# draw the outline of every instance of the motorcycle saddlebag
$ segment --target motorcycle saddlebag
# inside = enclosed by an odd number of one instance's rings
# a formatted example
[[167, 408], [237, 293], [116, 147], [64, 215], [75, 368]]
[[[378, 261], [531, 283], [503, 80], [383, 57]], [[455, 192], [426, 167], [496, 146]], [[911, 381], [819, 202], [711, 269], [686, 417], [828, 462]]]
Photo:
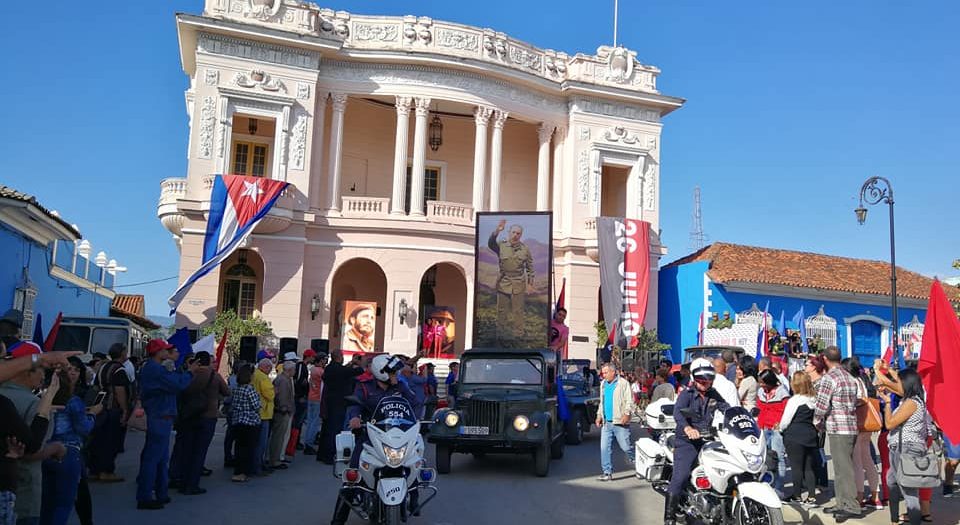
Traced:
[[663, 481], [670, 477], [670, 473], [663, 455], [661, 445], [655, 441], [649, 438], [639, 438], [635, 444], [635, 462], [636, 474], [640, 477], [652, 482]]

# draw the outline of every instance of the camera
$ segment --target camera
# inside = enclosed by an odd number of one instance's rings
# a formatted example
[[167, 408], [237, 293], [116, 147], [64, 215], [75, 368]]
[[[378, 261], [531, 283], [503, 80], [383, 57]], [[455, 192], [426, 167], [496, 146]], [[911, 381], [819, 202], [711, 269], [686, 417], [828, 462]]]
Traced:
[[395, 356], [390, 358], [386, 364], [381, 368], [381, 372], [389, 375], [391, 374], [395, 374], [401, 371], [405, 366], [404, 362]]

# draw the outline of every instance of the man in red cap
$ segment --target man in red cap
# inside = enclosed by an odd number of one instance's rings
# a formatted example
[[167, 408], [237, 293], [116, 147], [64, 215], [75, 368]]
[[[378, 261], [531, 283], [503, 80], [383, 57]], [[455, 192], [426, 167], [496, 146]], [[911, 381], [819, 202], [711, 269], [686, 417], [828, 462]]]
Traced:
[[192, 382], [193, 373], [199, 366], [195, 361], [189, 365], [189, 371], [185, 372], [175, 371], [175, 363], [179, 355], [173, 344], [161, 339], [154, 339], [148, 342], [146, 350], [149, 358], [143, 366], [141, 372], [141, 401], [146, 414], [147, 424], [146, 439], [141, 457], [141, 461], [137, 484], [137, 509], [157, 510], [170, 501], [168, 494], [168, 484], [169, 442], [177, 412], [177, 395]]

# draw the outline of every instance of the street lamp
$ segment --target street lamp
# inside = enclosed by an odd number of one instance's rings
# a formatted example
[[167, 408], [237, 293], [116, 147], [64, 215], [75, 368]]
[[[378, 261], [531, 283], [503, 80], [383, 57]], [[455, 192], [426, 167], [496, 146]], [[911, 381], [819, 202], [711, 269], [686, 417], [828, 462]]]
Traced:
[[875, 176], [866, 180], [861, 189], [859, 207], [854, 210], [859, 224], [864, 225], [868, 211], [863, 204], [875, 205], [882, 202], [889, 205], [889, 220], [891, 279], [891, 292], [893, 335], [893, 346], [896, 347], [899, 341], [899, 330], [897, 306], [896, 277], [894, 219], [894, 200], [891, 183], [886, 178]]

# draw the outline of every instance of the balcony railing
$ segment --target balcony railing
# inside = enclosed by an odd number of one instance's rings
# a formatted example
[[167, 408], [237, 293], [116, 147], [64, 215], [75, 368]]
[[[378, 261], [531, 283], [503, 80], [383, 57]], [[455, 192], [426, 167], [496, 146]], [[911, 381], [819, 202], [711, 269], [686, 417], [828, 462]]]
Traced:
[[472, 206], [454, 202], [436, 201], [427, 201], [427, 212], [426, 216], [427, 220], [431, 222], [471, 226], [473, 222], [474, 211]]
[[161, 192], [159, 201], [159, 205], [175, 203], [177, 199], [183, 198], [186, 194], [187, 182], [185, 178], [168, 178], [161, 181]]
[[344, 196], [342, 199], [342, 214], [344, 217], [365, 218], [389, 218], [389, 212], [390, 198], [364, 197], [350, 197]]

